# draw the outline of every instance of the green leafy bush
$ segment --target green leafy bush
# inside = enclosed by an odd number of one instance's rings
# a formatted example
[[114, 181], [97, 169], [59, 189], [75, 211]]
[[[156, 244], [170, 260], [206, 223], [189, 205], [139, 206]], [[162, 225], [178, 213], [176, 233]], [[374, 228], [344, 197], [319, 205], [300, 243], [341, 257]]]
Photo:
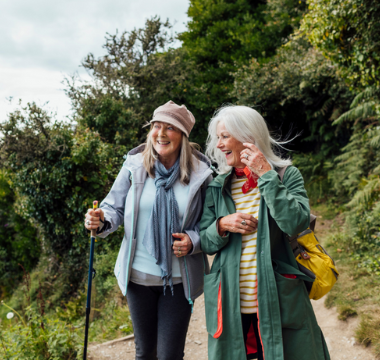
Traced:
[[337, 75], [335, 66], [303, 39], [297, 39], [278, 49], [276, 55], [263, 64], [253, 59], [249, 65], [243, 66], [234, 74], [235, 81], [233, 94], [237, 97], [239, 104], [253, 106], [263, 115], [272, 130], [277, 133], [281, 131], [284, 137], [291, 137], [297, 133], [301, 135], [297, 137], [286, 147], [304, 153], [312, 153], [324, 162], [331, 159], [349, 140], [350, 130], [345, 126], [332, 126], [332, 122], [338, 118], [347, 108], [352, 100], [352, 96], [347, 87]]
[[196, 71], [190, 71], [186, 81], [186, 90], [185, 103], [194, 108], [194, 115], [198, 121], [195, 125], [193, 132], [193, 139], [203, 145], [207, 136], [207, 125], [215, 110], [226, 103], [235, 103], [237, 99], [236, 94], [232, 92], [235, 72], [253, 59], [257, 59], [261, 63], [266, 63], [275, 53], [277, 48], [287, 41], [294, 28], [298, 26], [301, 17], [306, 8], [304, 1], [292, 0], [281, 1], [275, 0], [264, 1], [232, 0], [191, 0], [188, 11], [189, 21], [187, 30], [178, 36], [183, 42], [183, 48], [186, 52], [185, 57], [190, 66], [190, 70], [196, 67]]
[[339, 234], [333, 234], [331, 238], [331, 243], [341, 250], [347, 252], [356, 267], [371, 274], [380, 275], [380, 219], [379, 204], [373, 209], [356, 208], [355, 210], [347, 211], [345, 214], [345, 226]]
[[[0, 140], [0, 150], [1, 164], [9, 173], [12, 189], [17, 195], [15, 206], [19, 214], [26, 219], [33, 219], [42, 240], [42, 246], [45, 250], [45, 257], [49, 259], [45, 271], [52, 277], [59, 274], [59, 290], [50, 289], [51, 295], [56, 298], [59, 293], [65, 300], [76, 293], [77, 289], [82, 286], [87, 275], [88, 247], [89, 236], [83, 225], [84, 215], [94, 199], [103, 199], [109, 190], [124, 160], [123, 156], [134, 144], [127, 146], [109, 144], [102, 141], [98, 133], [79, 127], [74, 132], [70, 125], [52, 121], [49, 115], [33, 103], [26, 107], [11, 113], [7, 122], [0, 124], [0, 132], [4, 135]], [[121, 235], [118, 231], [107, 238], [107, 244], [111, 247], [119, 247]], [[97, 252], [102, 253], [104, 242], [98, 242]]]
[[129, 310], [127, 306], [125, 297], [120, 296], [121, 294], [119, 288], [115, 288], [108, 294], [107, 299], [99, 309], [97, 305], [95, 306], [93, 320], [91, 321], [89, 333], [90, 341], [94, 341], [101, 342], [118, 338], [133, 333], [132, 323]]
[[320, 50], [326, 56], [339, 66], [341, 76], [350, 83], [351, 87], [354, 91], [361, 88], [374, 85], [378, 87], [380, 83], [380, 50], [380, 25], [378, 20], [380, 15], [380, 2], [369, 0], [308, 0], [309, 10], [302, 21], [301, 30], [309, 39], [314, 47]]
[[[352, 252], [352, 258], [358, 261], [358, 267], [370, 272], [380, 275], [380, 259], [379, 255], [380, 249], [380, 165], [380, 130], [377, 117], [373, 111], [370, 116], [362, 116], [361, 122], [356, 122], [354, 126], [355, 130], [349, 142], [342, 150], [341, 154], [334, 160], [334, 168], [330, 170], [329, 177], [334, 190], [337, 195], [349, 197], [347, 205], [346, 219], [347, 245]], [[366, 101], [366, 97], [358, 95], [353, 103], [352, 110]], [[356, 117], [352, 111], [345, 116], [345, 121], [353, 121]]]
[[312, 205], [315, 205], [323, 201], [326, 202], [334, 196], [328, 176], [329, 163], [321, 153], [317, 154], [309, 153], [292, 154], [293, 165], [299, 168], [304, 178], [307, 193]]
[[77, 331], [72, 327], [57, 319], [51, 318], [45, 315], [43, 309], [43, 304], [39, 309], [29, 306], [25, 312], [25, 319], [20, 316], [12, 319], [3, 319], [0, 325], [0, 335], [2, 346], [0, 346], [0, 353], [3, 359], [16, 360], [43, 360], [47, 359], [52, 360], [66, 360], [81, 359], [83, 352], [83, 342]]
[[10, 295], [17, 286], [23, 275], [23, 268], [27, 271], [31, 271], [36, 265], [39, 259], [41, 251], [41, 244], [36, 230], [27, 219], [22, 218], [16, 211], [15, 206], [16, 196], [9, 183], [9, 177], [4, 172], [0, 172], [0, 299]]
[[380, 276], [380, 207], [378, 203], [375, 209], [365, 210], [367, 209], [352, 211], [348, 214], [346, 223], [347, 223], [350, 236], [350, 241], [352, 248], [352, 259], [358, 261], [358, 267]]

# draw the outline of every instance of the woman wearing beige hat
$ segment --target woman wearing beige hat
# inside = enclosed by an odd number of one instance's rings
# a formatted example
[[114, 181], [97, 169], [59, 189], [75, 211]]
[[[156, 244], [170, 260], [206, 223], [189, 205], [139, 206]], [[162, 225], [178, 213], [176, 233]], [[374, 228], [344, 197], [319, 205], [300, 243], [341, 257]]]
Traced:
[[155, 110], [147, 138], [147, 142], [130, 151], [122, 168], [109, 193], [97, 210], [89, 209], [86, 215], [85, 225], [88, 230], [97, 229], [98, 236], [104, 238], [124, 223], [125, 232], [114, 271], [122, 293], [126, 295], [132, 319], [135, 337], [136, 351], [136, 359], [183, 360], [186, 334], [194, 301], [203, 291], [203, 273], [209, 271], [207, 259], [200, 249], [199, 223], [207, 186], [212, 179], [210, 163], [206, 157], [196, 150], [194, 144], [190, 143], [188, 138], [195, 121], [193, 115], [184, 105], [180, 106], [170, 101]]

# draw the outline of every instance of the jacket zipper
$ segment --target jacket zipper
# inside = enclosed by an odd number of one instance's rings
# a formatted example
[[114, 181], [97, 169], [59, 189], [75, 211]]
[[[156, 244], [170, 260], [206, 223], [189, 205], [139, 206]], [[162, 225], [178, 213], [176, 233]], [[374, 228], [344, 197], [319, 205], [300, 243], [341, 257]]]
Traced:
[[[191, 306], [191, 313], [193, 313], [194, 304], [191, 298], [191, 290], [189, 278], [188, 271], [187, 267], [186, 256], [184, 256], [185, 271], [186, 271], [187, 282], [189, 295], [188, 301]], [[189, 203], [188, 207], [189, 209], [192, 201], [193, 201], [194, 195], [193, 197]], [[188, 213], [186, 216], [186, 218], [183, 224], [185, 225], [188, 217]], [[200, 186], [197, 190], [198, 192], [199, 190]], [[180, 230], [183, 231], [183, 228]], [[204, 182], [207, 178], [203, 181]], [[203, 184], [202, 182], [201, 186]]]
[[[187, 280], [188, 289], [189, 295], [188, 301], [191, 306], [191, 313], [193, 313], [194, 304], [191, 298], [191, 290], [189, 278], [187, 266], [186, 257], [185, 255], [183, 258], [184, 259], [185, 269]], [[188, 217], [188, 213], [186, 216], [186, 218], [183, 224], [185, 225]], [[189, 202], [188, 208], [190, 208], [191, 203]], [[181, 230], [182, 233], [183, 229], [183, 227]], [[193, 198], [190, 200], [193, 201]]]
[[129, 267], [131, 255], [132, 246], [133, 238], [134, 217], [134, 207], [135, 203], [134, 194], [135, 196], [133, 185], [134, 183], [133, 178], [133, 174], [131, 170], [127, 168], [130, 172], [130, 179], [131, 185], [130, 189], [132, 190], [132, 204], [133, 208], [132, 215], [131, 228], [131, 232], [129, 244], [130, 244], [128, 254], [128, 258], [126, 270], [126, 285], [124, 297], [127, 293], [128, 280], [129, 274]]
[[186, 260], [186, 257], [184, 257], [185, 268], [187, 279], [189, 295], [188, 301], [191, 306], [191, 313], [193, 313], [193, 310], [194, 304], [191, 298], [191, 293], [189, 277], [188, 272]]

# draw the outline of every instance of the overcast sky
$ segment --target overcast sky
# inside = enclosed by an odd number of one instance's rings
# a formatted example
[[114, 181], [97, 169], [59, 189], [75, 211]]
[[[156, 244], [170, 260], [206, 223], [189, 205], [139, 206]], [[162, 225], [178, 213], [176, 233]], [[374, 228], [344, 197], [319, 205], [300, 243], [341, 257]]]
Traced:
[[[24, 104], [34, 101], [39, 105], [48, 104], [45, 108], [57, 113], [59, 120], [70, 114], [70, 103], [64, 93], [62, 81], [65, 75], [71, 75], [77, 72], [82, 76], [86, 75], [79, 65], [82, 59], [91, 51], [96, 57], [104, 54], [103, 46], [105, 33], [115, 34], [117, 28], [121, 32], [143, 27], [147, 18], [158, 15], [163, 19], [169, 18], [172, 23], [176, 22], [174, 32], [181, 32], [185, 30], [185, 25], [188, 20], [186, 13], [189, 5], [189, 0], [90, 0], [66, 0], [62, 1], [40, 0], [1, 0], [0, 25], [0, 121], [5, 120], [8, 113], [17, 107], [18, 99], [22, 99]], [[6, 99], [13, 98], [11, 102]]]

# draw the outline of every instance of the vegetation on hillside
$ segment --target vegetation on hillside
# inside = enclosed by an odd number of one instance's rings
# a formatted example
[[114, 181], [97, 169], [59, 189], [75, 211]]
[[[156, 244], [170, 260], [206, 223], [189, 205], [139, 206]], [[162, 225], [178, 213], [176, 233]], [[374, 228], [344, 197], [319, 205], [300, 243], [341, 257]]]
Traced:
[[263, 1], [239, 0], [225, 0], [221, 1], [211, 0], [191, 0], [188, 12], [189, 17], [188, 30], [179, 35], [179, 39], [183, 41], [183, 48], [186, 53], [186, 60], [191, 62], [198, 70], [188, 78], [186, 89], [186, 102], [192, 110], [198, 122], [194, 128], [192, 136], [195, 141], [203, 145], [207, 136], [207, 129], [208, 121], [218, 107], [226, 103], [235, 103], [238, 99], [232, 91], [234, 74], [241, 66], [248, 64], [251, 59], [256, 59], [260, 62], [266, 62], [287, 39], [291, 34], [294, 28], [298, 27], [302, 14], [306, 8], [305, 1], [291, 0], [282, 1], [276, 0]]
[[41, 253], [41, 243], [36, 230], [32, 225], [30, 221], [20, 216], [14, 206], [16, 196], [5, 173], [0, 172], [0, 217], [1, 221], [0, 226], [0, 299], [10, 295], [21, 279], [23, 274], [22, 267], [26, 271], [30, 271], [34, 268], [38, 261]]

